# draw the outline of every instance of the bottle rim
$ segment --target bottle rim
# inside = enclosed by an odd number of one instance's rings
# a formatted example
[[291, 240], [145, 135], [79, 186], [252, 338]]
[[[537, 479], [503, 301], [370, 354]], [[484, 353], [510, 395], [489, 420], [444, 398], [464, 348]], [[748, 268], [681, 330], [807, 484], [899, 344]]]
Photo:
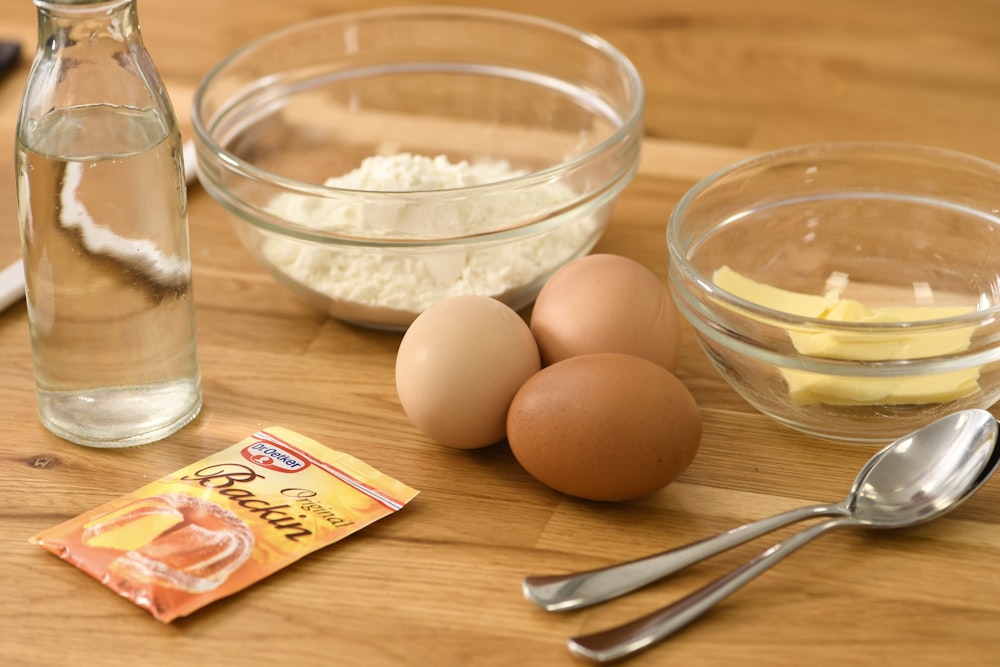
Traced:
[[137, 0], [32, 0], [38, 9], [56, 13], [75, 14], [112, 13], [123, 5], [134, 4]]

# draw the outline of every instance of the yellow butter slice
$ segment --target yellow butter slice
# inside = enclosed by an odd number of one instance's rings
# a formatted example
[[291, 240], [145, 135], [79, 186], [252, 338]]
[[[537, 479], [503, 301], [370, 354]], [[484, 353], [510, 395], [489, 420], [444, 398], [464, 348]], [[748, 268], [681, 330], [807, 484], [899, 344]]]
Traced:
[[782, 312], [808, 318], [821, 318], [832, 306], [836, 305], [837, 299], [832, 295], [827, 297], [804, 294], [779, 288], [754, 281], [738, 273], [727, 266], [723, 266], [714, 273], [713, 282], [721, 288], [747, 301]]
[[782, 375], [786, 381], [792, 400], [799, 405], [822, 404], [844, 406], [887, 405], [912, 405], [951, 401], [970, 395], [978, 390], [979, 368], [972, 368], [925, 376], [906, 376], [895, 378], [847, 378], [783, 368]]
[[[849, 378], [795, 370], [782, 370], [793, 401], [801, 404], [864, 405], [894, 405], [942, 402], [964, 397], [978, 390], [979, 367], [927, 376], [910, 376], [894, 378]], [[840, 298], [833, 292], [820, 296], [797, 293], [754, 281], [725, 266], [715, 272], [713, 279], [718, 286], [739, 297], [770, 309], [803, 317], [849, 323], [894, 323], [927, 321], [960, 316], [974, 311], [974, 307], [934, 306], [912, 306], [869, 308], [859, 301]], [[787, 330], [795, 349], [804, 355], [833, 359], [860, 361], [879, 361], [926, 358], [958, 353], [968, 349], [975, 326], [945, 331], [936, 331], [895, 329], [884, 331], [871, 330], [863, 333], [846, 331], [815, 331], [805, 327]]]

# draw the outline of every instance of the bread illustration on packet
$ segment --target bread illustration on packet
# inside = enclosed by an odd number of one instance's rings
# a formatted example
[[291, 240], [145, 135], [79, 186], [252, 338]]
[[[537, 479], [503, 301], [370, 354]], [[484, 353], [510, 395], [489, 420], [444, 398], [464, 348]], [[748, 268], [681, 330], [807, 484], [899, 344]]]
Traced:
[[149, 583], [193, 593], [202, 593], [215, 589], [250, 557], [254, 544], [254, 535], [248, 525], [235, 514], [215, 503], [184, 494], [168, 493], [138, 500], [116, 511], [100, 516], [85, 524], [82, 540], [86, 546], [119, 550], [125, 552], [110, 563], [109, 572], [133, 581]]

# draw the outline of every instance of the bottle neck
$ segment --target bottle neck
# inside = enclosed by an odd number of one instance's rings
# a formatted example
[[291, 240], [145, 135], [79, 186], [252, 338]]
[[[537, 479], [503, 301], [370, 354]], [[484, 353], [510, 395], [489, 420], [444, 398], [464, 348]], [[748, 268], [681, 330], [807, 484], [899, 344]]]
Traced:
[[34, 0], [38, 14], [39, 44], [48, 48], [72, 45], [82, 42], [96, 43], [100, 40], [109, 40], [113, 42], [127, 42], [139, 39], [139, 27], [135, 0]]
[[39, 39], [34, 61], [25, 87], [18, 124], [27, 141], [38, 141], [39, 124], [44, 117], [58, 111], [117, 114], [149, 113], [159, 118], [165, 133], [175, 126], [172, 108], [158, 73], [140, 35], [135, 0], [34, 0], [37, 7]]

